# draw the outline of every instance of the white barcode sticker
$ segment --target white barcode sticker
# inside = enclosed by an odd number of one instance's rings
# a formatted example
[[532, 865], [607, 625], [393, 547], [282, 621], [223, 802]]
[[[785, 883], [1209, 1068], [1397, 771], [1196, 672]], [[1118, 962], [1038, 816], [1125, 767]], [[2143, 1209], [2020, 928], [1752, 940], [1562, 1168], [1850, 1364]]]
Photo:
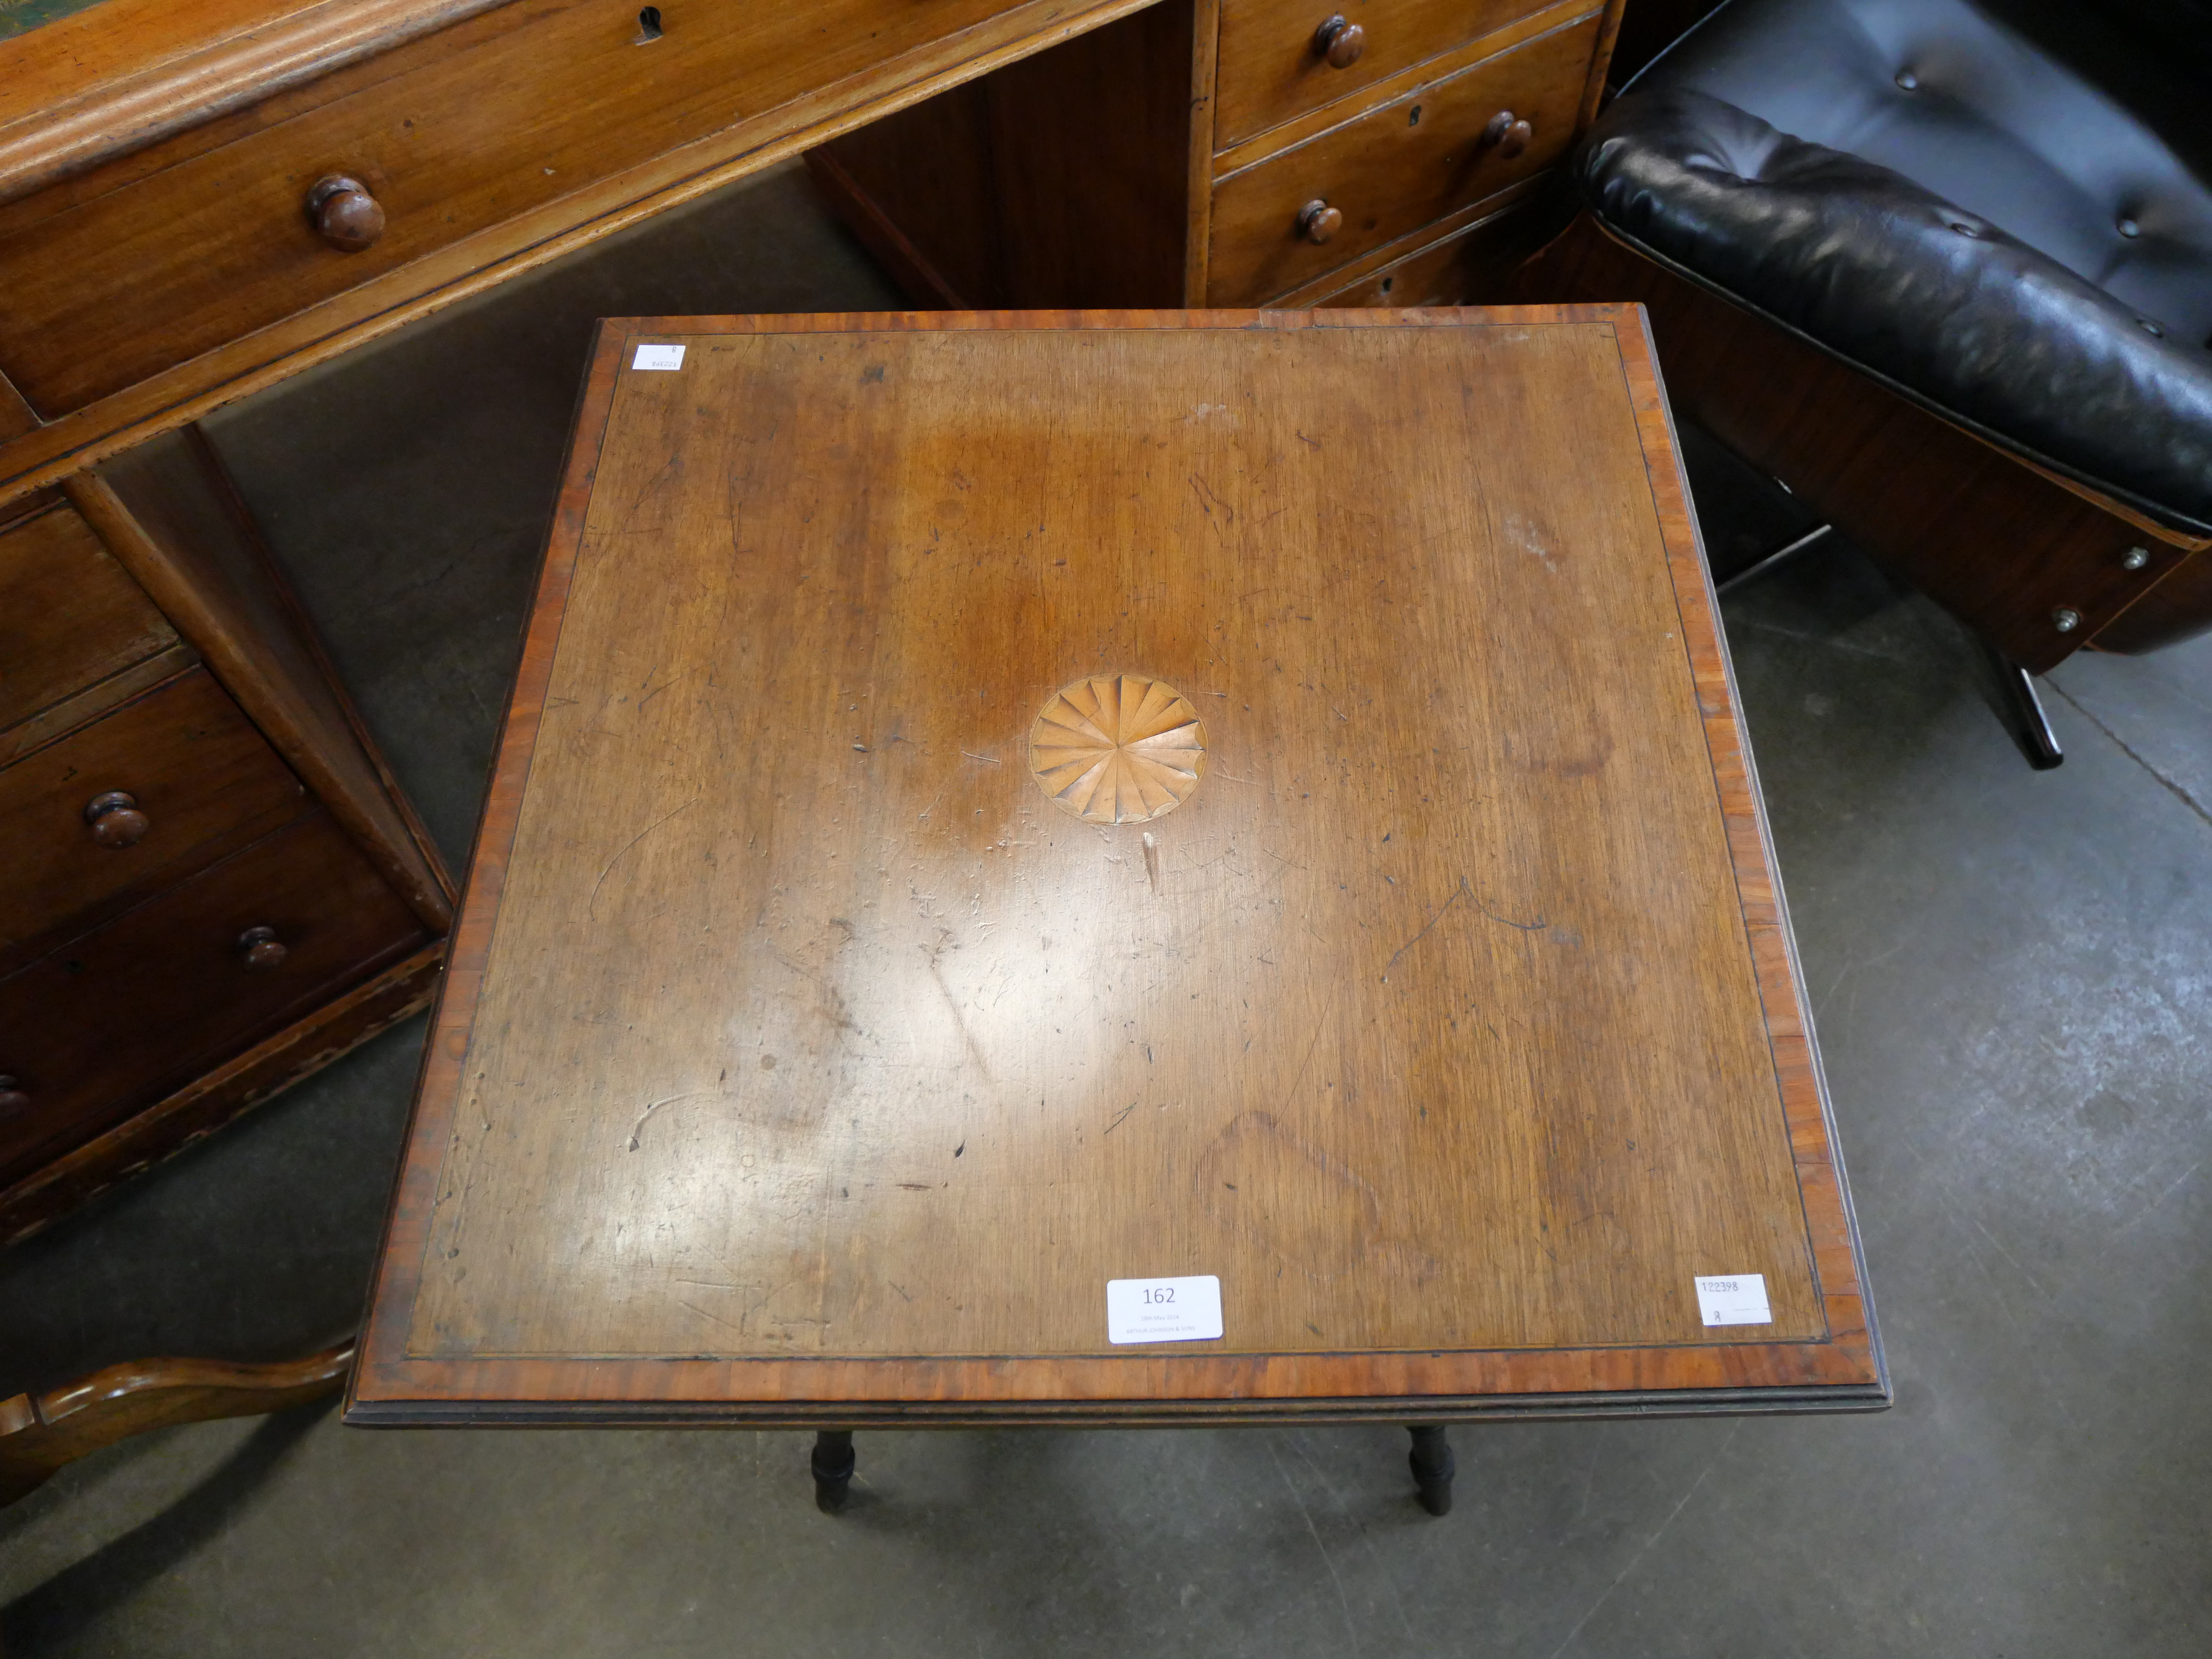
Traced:
[[1763, 1274], [1740, 1274], [1723, 1277], [1697, 1277], [1694, 1281], [1703, 1325], [1711, 1327], [1772, 1323]]
[[681, 369], [686, 348], [681, 343], [641, 343], [636, 348], [633, 359], [633, 369], [672, 371]]
[[1164, 1279], [1111, 1280], [1107, 1285], [1107, 1311], [1109, 1344], [1126, 1344], [1219, 1339], [1224, 1334], [1220, 1281], [1215, 1275]]

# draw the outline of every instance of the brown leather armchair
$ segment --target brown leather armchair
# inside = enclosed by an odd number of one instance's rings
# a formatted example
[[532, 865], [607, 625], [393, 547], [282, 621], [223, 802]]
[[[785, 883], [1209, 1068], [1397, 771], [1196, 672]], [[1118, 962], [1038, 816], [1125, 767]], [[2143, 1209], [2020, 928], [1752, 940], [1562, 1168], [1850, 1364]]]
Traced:
[[1577, 155], [1582, 216], [1520, 274], [1526, 298], [1638, 300], [1646, 304], [1674, 406], [1778, 478], [1881, 562], [1948, 607], [1995, 649], [2019, 701], [2032, 759], [2059, 763], [2030, 679], [2082, 647], [2145, 651], [2212, 628], [2212, 4], [2185, 0], [1730, 0], [1666, 51], [1624, 89]]

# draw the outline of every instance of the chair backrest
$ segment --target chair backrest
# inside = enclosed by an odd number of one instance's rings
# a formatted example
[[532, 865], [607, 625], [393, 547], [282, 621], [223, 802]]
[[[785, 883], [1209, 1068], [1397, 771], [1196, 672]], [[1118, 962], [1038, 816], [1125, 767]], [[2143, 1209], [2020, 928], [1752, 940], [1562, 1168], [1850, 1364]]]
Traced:
[[1723, 100], [1794, 136], [1878, 163], [2001, 228], [2140, 312], [2163, 319], [2179, 339], [2212, 343], [2212, 0], [1731, 0], [1661, 56], [1631, 83], [1634, 91], [1685, 87]]

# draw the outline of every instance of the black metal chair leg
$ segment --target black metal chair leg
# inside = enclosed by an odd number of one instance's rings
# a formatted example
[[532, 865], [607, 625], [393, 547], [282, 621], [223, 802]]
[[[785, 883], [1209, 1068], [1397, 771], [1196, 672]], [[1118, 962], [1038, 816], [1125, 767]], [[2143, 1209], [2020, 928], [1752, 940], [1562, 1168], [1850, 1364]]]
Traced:
[[2064, 755], [2051, 726], [2031, 674], [1984, 640], [1981, 642], [1996, 672], [2013, 716], [2014, 734], [2032, 767], [2041, 771], [2061, 766]]
[[856, 1464], [851, 1431], [819, 1430], [811, 1455], [811, 1470], [815, 1482], [817, 1507], [824, 1513], [836, 1515], [844, 1508]]
[[1422, 1506], [1432, 1516], [1442, 1516], [1450, 1513], [1455, 1462], [1443, 1425], [1419, 1425], [1408, 1427], [1413, 1443], [1408, 1460]]

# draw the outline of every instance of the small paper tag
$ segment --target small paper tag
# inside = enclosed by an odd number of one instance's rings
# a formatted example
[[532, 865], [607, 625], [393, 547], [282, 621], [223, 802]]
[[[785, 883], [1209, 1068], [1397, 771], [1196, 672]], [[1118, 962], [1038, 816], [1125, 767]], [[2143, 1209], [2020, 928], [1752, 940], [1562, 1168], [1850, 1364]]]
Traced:
[[636, 347], [632, 364], [634, 370], [678, 370], [682, 367], [686, 348], [683, 343], [641, 343]]
[[1110, 1280], [1107, 1287], [1107, 1310], [1109, 1344], [1124, 1344], [1220, 1339], [1224, 1333], [1219, 1278], [1205, 1275], [1165, 1279]]
[[1723, 1277], [1697, 1277], [1694, 1281], [1703, 1323], [1707, 1327], [1763, 1324], [1773, 1322], [1762, 1274], [1741, 1274]]

